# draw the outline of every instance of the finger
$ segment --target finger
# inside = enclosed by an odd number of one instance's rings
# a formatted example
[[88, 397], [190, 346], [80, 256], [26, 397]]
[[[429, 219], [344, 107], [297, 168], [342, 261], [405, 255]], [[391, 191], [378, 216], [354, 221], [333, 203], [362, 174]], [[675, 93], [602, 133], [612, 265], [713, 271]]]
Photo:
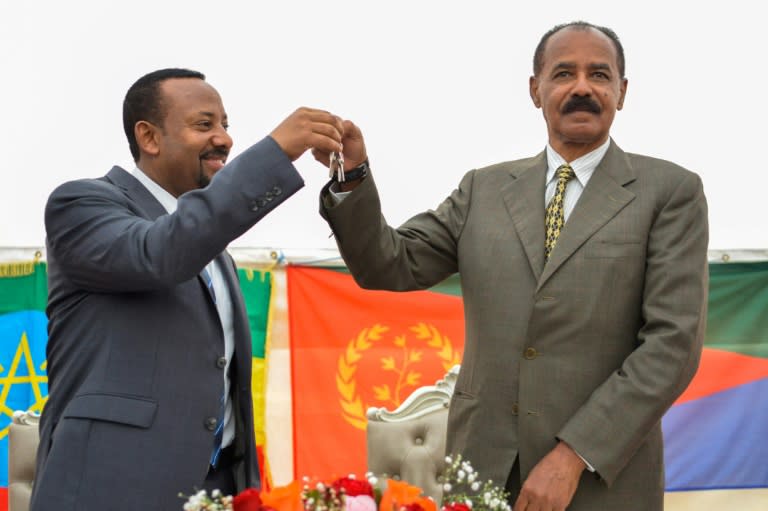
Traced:
[[312, 133], [308, 139], [308, 146], [328, 153], [333, 152], [342, 152], [343, 147], [341, 143], [338, 141], [325, 135], [317, 133]]
[[327, 111], [303, 107], [300, 109], [302, 116], [314, 123], [320, 123], [333, 125], [341, 134], [344, 130], [343, 123], [341, 118]]
[[328, 167], [330, 166], [330, 154], [326, 152], [320, 150], [314, 147], [311, 152], [315, 160]]
[[313, 133], [325, 136], [341, 143], [342, 141], [342, 133], [335, 125], [319, 122], [313, 122], [310, 127], [310, 128]]

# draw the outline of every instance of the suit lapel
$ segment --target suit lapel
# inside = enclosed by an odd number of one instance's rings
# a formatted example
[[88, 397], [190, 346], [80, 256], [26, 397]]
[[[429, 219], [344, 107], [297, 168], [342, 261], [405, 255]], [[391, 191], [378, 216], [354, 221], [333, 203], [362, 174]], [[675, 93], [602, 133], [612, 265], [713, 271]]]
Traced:
[[[161, 216], [169, 214], [162, 205], [143, 184], [127, 171], [115, 165], [107, 174], [106, 179], [124, 191], [125, 194], [132, 200], [143, 217], [149, 220], [155, 220]], [[207, 283], [201, 272], [197, 277], [210, 298], [212, 304], [215, 306], [215, 299], [211, 291], [208, 287]], [[225, 273], [228, 266], [226, 258], [221, 254], [216, 258], [221, 260], [221, 267]], [[235, 301], [233, 298], [233, 306]]]
[[544, 218], [545, 214], [544, 203], [544, 193], [546, 170], [546, 154], [542, 152], [532, 160], [529, 165], [512, 171], [513, 181], [502, 188], [502, 196], [522, 244], [535, 278], [539, 279], [544, 265]]
[[160, 203], [137, 179], [128, 172], [118, 166], [114, 166], [109, 172], [106, 177], [112, 183], [123, 190], [134, 202], [142, 211], [144, 217], [150, 220], [154, 220], [163, 215], [168, 214], [164, 207]]
[[548, 262], [545, 266], [539, 280], [537, 291], [576, 250], [634, 199], [635, 195], [623, 186], [635, 180], [635, 172], [630, 166], [624, 153], [612, 141], [609, 149], [587, 184], [569, 217]]

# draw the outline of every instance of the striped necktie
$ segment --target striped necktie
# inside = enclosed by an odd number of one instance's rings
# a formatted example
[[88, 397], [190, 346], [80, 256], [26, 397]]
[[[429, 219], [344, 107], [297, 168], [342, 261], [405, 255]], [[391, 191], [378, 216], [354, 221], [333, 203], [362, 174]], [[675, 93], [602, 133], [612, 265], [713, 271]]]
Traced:
[[558, 168], [556, 172], [558, 179], [554, 196], [546, 209], [545, 220], [546, 233], [545, 244], [545, 261], [548, 261], [563, 227], [565, 222], [563, 205], [565, 192], [568, 182], [576, 176], [573, 170], [568, 164], [563, 164]]

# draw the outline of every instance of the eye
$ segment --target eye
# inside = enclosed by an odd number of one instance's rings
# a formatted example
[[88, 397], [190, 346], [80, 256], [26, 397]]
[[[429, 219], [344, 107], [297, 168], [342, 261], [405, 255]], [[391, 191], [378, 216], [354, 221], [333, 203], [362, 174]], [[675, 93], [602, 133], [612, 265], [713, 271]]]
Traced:
[[229, 123], [223, 123], [222, 126], [226, 132], [228, 130], [230, 126]]
[[606, 73], [601, 71], [598, 71], [593, 73], [594, 77], [600, 80], [610, 80], [610, 76]]
[[213, 123], [209, 120], [202, 120], [198, 122], [197, 121], [196, 126], [199, 128], [203, 130], [207, 130], [211, 128]]

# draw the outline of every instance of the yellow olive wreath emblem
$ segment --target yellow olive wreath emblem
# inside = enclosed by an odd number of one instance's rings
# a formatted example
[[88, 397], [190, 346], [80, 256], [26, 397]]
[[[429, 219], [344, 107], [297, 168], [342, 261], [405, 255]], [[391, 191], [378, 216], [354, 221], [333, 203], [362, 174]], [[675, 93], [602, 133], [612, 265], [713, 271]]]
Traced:
[[[380, 324], [376, 324], [369, 328], [363, 328], [356, 337], [350, 340], [344, 351], [339, 357], [337, 366], [336, 383], [339, 393], [343, 419], [356, 428], [365, 430], [367, 422], [365, 413], [368, 408], [361, 398], [355, 377], [358, 362], [362, 359], [364, 353], [377, 342], [383, 340], [383, 335], [389, 331], [389, 327]], [[396, 335], [393, 344], [400, 349], [401, 356], [390, 355], [381, 358], [381, 368], [396, 374], [396, 381], [391, 387], [389, 384], [375, 385], [373, 389], [376, 399], [389, 408], [396, 408], [408, 394], [402, 395], [405, 389], [419, 385], [421, 374], [415, 370], [414, 365], [422, 360], [422, 350], [408, 346], [407, 335]], [[417, 340], [433, 350], [442, 364], [443, 369], [447, 372], [455, 365], [460, 363], [461, 353], [455, 349], [451, 340], [432, 325], [422, 322], [408, 328]]]

